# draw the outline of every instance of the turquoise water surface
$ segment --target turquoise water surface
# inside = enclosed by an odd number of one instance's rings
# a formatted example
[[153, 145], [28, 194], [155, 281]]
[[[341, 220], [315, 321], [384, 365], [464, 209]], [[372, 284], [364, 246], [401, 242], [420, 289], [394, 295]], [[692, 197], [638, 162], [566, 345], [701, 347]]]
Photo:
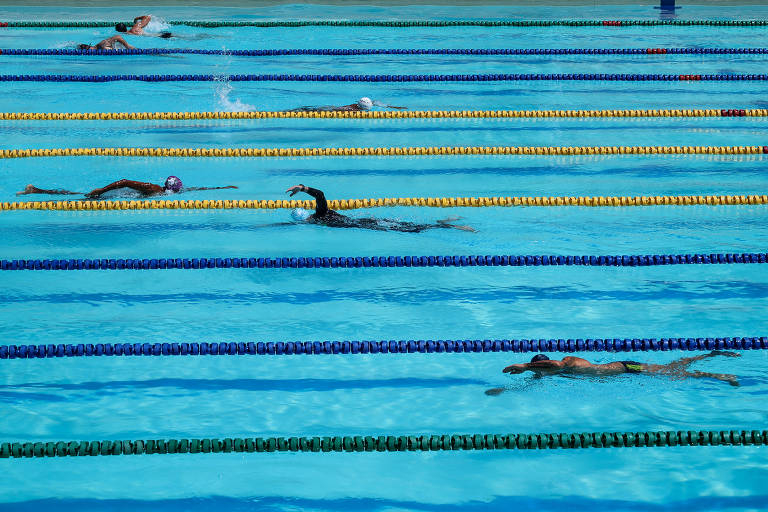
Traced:
[[[730, 429], [763, 430], [766, 424], [766, 354], [751, 350], [739, 358], [716, 358], [696, 364], [697, 370], [738, 374], [740, 388], [712, 380], [684, 381], [636, 375], [597, 379], [505, 376], [501, 368], [530, 356], [499, 353], [253, 357], [66, 358], [0, 361], [0, 442], [218, 437]], [[0, 326], [4, 344], [230, 341], [765, 336], [768, 278], [762, 265], [688, 266], [641, 268], [584, 268], [580, 267], [33, 272], [1, 273]], [[1, 460], [0, 507], [7, 509], [136, 510], [457, 510], [759, 510], [768, 509], [766, 447], [675, 448], [570, 451], [330, 454], [222, 454]], [[0, 211], [1, 258], [144, 258], [473, 254], [628, 254], [766, 251], [768, 211], [765, 206], [620, 208], [381, 208], [347, 213], [429, 223], [455, 215], [478, 231], [434, 230], [419, 234], [329, 228], [291, 223], [288, 210], [58, 212]], [[84, 192], [122, 178], [160, 183], [171, 174], [189, 186], [236, 185], [238, 189], [185, 193], [181, 199], [283, 199], [285, 189], [300, 182], [324, 190], [329, 198], [442, 196], [764, 194], [768, 183], [765, 156], [647, 156], [534, 157], [158, 158], [73, 157], [0, 160], [0, 201], [13, 201], [26, 184]], [[682, 145], [766, 145], [764, 118], [635, 118], [631, 119], [527, 119], [135, 121], [0, 121], [0, 149], [75, 147], [236, 147]], [[363, 96], [414, 109], [766, 108], [768, 88], [764, 82], [230, 83], [0, 83], [0, 112], [278, 110], [307, 105], [346, 105]], [[248, 57], [172, 56], [22, 57], [1, 55], [2, 74], [469, 73], [765, 73], [766, 55], [696, 55]], [[300, 48], [508, 48], [763, 47], [765, 28], [669, 27], [529, 28], [170, 28], [180, 39], [132, 38], [135, 46], [221, 49]], [[157, 7], [148, 11], [165, 19], [655, 19], [661, 14], [650, 7], [502, 7], [285, 5], [253, 8]], [[108, 29], [0, 29], [0, 48], [67, 48], [114, 34]], [[147, 8], [0, 7], [0, 20], [129, 19]], [[683, 7], [681, 19], [767, 18], [768, 7]], [[664, 364], [681, 353], [576, 354], [597, 362], [628, 358]], [[494, 398], [483, 393], [496, 386], [507, 390]], [[56, 196], [21, 196], [19, 200], [53, 200]]]

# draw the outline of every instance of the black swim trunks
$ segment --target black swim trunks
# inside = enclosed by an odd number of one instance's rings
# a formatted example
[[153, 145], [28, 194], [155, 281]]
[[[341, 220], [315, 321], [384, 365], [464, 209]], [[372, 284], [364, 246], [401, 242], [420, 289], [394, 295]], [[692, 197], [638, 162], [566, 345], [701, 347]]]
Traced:
[[630, 373], [635, 374], [640, 373], [644, 370], [644, 366], [642, 363], [634, 361], [618, 361], [623, 365], [625, 369], [626, 373]]

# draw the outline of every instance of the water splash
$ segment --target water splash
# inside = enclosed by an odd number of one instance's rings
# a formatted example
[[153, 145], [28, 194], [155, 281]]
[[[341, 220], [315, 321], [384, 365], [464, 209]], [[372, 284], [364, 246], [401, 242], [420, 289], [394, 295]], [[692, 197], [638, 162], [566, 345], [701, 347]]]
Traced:
[[164, 18], [153, 16], [155, 15], [150, 15], [151, 19], [147, 26], [146, 26], [144, 30], [149, 33], [156, 33], [170, 31], [172, 27], [166, 22]]
[[250, 104], [244, 103], [238, 98], [231, 99], [230, 95], [233, 90], [231, 83], [227, 79], [216, 80], [217, 84], [215, 89], [215, 93], [217, 101], [217, 110], [221, 111], [236, 112], [243, 112], [256, 110], [255, 106]]

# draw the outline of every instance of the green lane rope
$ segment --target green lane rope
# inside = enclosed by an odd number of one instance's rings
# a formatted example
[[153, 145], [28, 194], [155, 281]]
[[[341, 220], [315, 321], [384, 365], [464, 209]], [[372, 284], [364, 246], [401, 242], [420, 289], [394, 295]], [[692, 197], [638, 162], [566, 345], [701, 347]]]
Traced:
[[284, 437], [120, 440], [112, 441], [0, 442], [0, 458], [33, 458], [79, 456], [164, 454], [296, 452], [326, 453], [331, 452], [381, 452], [481, 450], [611, 448], [667, 447], [682, 446], [763, 446], [768, 444], [768, 430], [728, 430], [718, 431], [699, 430], [675, 431], [560, 433], [540, 434], [446, 434], [440, 435]]

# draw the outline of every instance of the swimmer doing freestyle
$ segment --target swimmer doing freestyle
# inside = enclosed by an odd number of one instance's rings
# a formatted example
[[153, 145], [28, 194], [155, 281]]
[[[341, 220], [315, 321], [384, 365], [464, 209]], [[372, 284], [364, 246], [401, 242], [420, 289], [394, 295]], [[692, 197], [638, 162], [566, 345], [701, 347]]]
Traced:
[[151, 15], [145, 15], [134, 18], [133, 25], [129, 29], [125, 23], [119, 23], [114, 27], [117, 32], [140, 36], [154, 36], [164, 38], [169, 38], [174, 36], [170, 32], [152, 33], [145, 33], [144, 28], [151, 22]]
[[122, 36], [116, 35], [101, 41], [95, 45], [83, 44], [78, 45], [78, 49], [83, 50], [114, 50], [119, 49], [114, 46], [118, 44], [122, 45], [125, 49], [135, 49], [135, 47], [127, 43]]
[[314, 215], [302, 208], [295, 208], [291, 213], [293, 220], [301, 222], [307, 222], [324, 225], [330, 227], [355, 228], [368, 229], [382, 231], [394, 231], [414, 233], [422, 232], [429, 229], [450, 228], [474, 232], [476, 231], [469, 226], [449, 224], [454, 221], [459, 220], [459, 217], [438, 220], [436, 224], [418, 224], [412, 222], [373, 218], [354, 218], [346, 216], [328, 208], [327, 201], [322, 191], [300, 184], [285, 190], [292, 196], [299, 192], [304, 192], [315, 198], [316, 208]]
[[352, 112], [369, 111], [374, 106], [397, 109], [407, 109], [407, 107], [389, 105], [381, 102], [372, 100], [367, 97], [363, 97], [356, 102], [348, 105], [336, 106], [305, 106], [289, 110], [286, 111], [291, 112]]
[[[730, 374], [713, 373], [697, 371], [689, 371], [688, 366], [695, 362], [718, 356], [733, 357], [741, 357], [738, 353], [722, 351], [713, 351], [707, 354], [677, 359], [667, 364], [648, 364], [629, 360], [598, 364], [592, 363], [585, 359], [569, 356], [559, 360], [552, 360], [544, 354], [539, 354], [533, 357], [530, 362], [509, 365], [503, 369], [503, 373], [520, 374], [530, 370], [538, 378], [545, 376], [562, 374], [605, 377], [626, 374], [643, 374], [659, 376], [667, 376], [674, 379], [693, 378], [707, 378], [727, 382], [733, 386], [740, 386], [737, 376]], [[486, 395], [497, 395], [505, 391], [504, 387], [486, 390]]]
[[42, 189], [30, 184], [26, 186], [24, 191], [17, 192], [16, 196], [34, 194], [65, 195], [83, 195], [87, 198], [92, 199], [96, 199], [105, 193], [110, 191], [124, 189], [133, 190], [146, 197], [174, 193], [181, 193], [185, 191], [215, 190], [224, 189], [234, 189], [238, 186], [208, 187], [184, 187], [181, 179], [175, 176], [169, 176], [165, 181], [163, 186], [151, 183], [122, 179], [109, 184], [103, 187], [95, 189], [87, 193], [75, 192], [67, 190], [57, 189]]

